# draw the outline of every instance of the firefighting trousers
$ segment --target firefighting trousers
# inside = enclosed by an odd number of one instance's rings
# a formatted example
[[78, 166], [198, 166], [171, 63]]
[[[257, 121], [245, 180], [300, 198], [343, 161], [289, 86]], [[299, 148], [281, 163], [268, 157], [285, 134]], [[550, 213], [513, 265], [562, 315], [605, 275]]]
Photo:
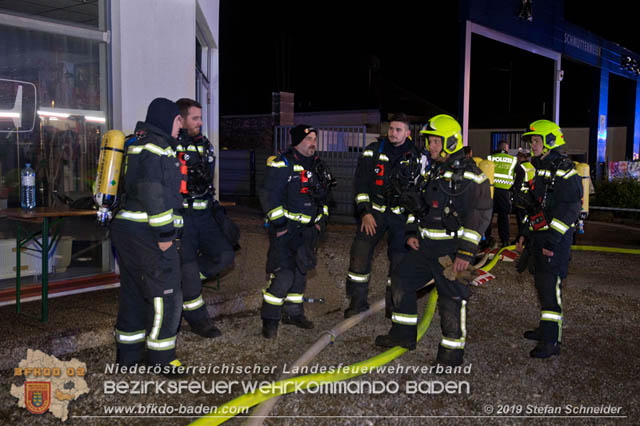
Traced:
[[[383, 213], [374, 211], [373, 215], [377, 225], [375, 234], [371, 236], [361, 229], [362, 221], [358, 221], [356, 235], [350, 251], [350, 262], [346, 284], [346, 293], [350, 301], [350, 307], [359, 312], [368, 308], [368, 290], [373, 256], [375, 248], [386, 232], [388, 232], [388, 243], [387, 254], [390, 262], [389, 271], [389, 277], [393, 271], [400, 263], [408, 251], [405, 245], [405, 234], [406, 214], [396, 214], [390, 211]], [[389, 315], [392, 308], [390, 277], [386, 287], [386, 306]]]
[[182, 306], [182, 296], [180, 284], [180, 262], [175, 243], [164, 252], [159, 248], [154, 235], [146, 223], [137, 223], [115, 218], [111, 227], [111, 237], [120, 271], [120, 294], [115, 333], [117, 345], [117, 362], [123, 365], [130, 365], [145, 361], [150, 364], [167, 364], [176, 358], [176, 341]]
[[304, 230], [303, 225], [298, 225], [294, 223], [289, 223], [286, 234], [276, 238], [275, 232], [270, 230], [270, 243], [267, 260], [268, 285], [263, 291], [263, 301], [261, 309], [261, 319], [266, 320], [280, 320], [283, 310], [285, 314], [293, 317], [304, 316], [303, 300], [307, 275], [303, 268], [298, 266], [296, 257], [297, 253], [305, 243], [303, 234]]
[[393, 304], [391, 335], [404, 340], [409, 339], [414, 341], [417, 337], [417, 326], [418, 322], [417, 305], [417, 291], [433, 278], [435, 282], [435, 286], [438, 292], [438, 306], [441, 323], [442, 337], [438, 354], [438, 359], [442, 356], [461, 358], [464, 350], [466, 337], [466, 306], [469, 295], [469, 287], [458, 281], [450, 281], [443, 276], [443, 268], [437, 258], [447, 254], [455, 260], [455, 246], [448, 250], [445, 244], [439, 252], [426, 247], [425, 240], [420, 240], [420, 250], [410, 250], [396, 269], [392, 272], [391, 281]]
[[[502, 243], [509, 243], [510, 234], [509, 225], [509, 216], [511, 209], [511, 195], [509, 190], [496, 188], [495, 187], [493, 201], [493, 213], [497, 213], [497, 221], [499, 237]], [[485, 234], [487, 238], [491, 237], [492, 229], [492, 221], [491, 220]]]
[[534, 282], [541, 310], [540, 319], [538, 330], [544, 341], [549, 342], [562, 342], [562, 324], [563, 320], [562, 301], [562, 282], [567, 276], [570, 257], [570, 247], [573, 240], [574, 229], [570, 228], [554, 248], [552, 258], [541, 253], [546, 233], [556, 231], [546, 231], [538, 234], [534, 234], [532, 247], [535, 263]]
[[183, 296], [183, 316], [192, 327], [207, 322], [208, 316], [205, 302], [202, 296], [202, 278], [214, 278], [233, 263], [235, 255], [232, 247], [223, 234], [220, 227], [211, 214], [211, 209], [202, 212], [194, 211], [187, 212], [183, 215], [184, 225], [181, 241], [181, 273]]

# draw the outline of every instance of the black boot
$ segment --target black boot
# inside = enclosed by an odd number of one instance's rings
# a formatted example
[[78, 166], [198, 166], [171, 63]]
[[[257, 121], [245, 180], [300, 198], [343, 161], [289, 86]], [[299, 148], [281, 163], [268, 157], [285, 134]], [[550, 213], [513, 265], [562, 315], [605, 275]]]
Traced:
[[344, 312], [344, 318], [348, 318], [358, 314], [365, 311], [369, 309], [369, 305], [367, 304], [368, 305], [360, 306], [361, 307], [349, 306]]
[[524, 332], [524, 338], [531, 340], [542, 341], [543, 339], [542, 334], [539, 328], [537, 328], [533, 330], [528, 330]]
[[464, 353], [464, 349], [452, 349], [446, 348], [439, 344], [438, 348], [438, 352], [436, 360], [437, 363], [442, 364], [453, 367], [462, 365]]
[[396, 337], [390, 334], [385, 335], [380, 335], [376, 337], [375, 342], [376, 345], [381, 347], [388, 348], [392, 348], [398, 346], [400, 346], [406, 349], [411, 350], [416, 349], [416, 339], [402, 338]]
[[556, 342], [544, 342], [540, 341], [536, 346], [530, 353], [530, 356], [536, 358], [548, 358], [554, 355], [560, 355], [560, 344]]
[[191, 327], [191, 331], [196, 334], [205, 338], [215, 338], [221, 336], [221, 332], [213, 323], [212, 319], [208, 319], [199, 323], [192, 325]]
[[263, 321], [262, 334], [264, 338], [269, 339], [273, 339], [277, 337], [278, 323], [278, 321], [274, 320], [270, 320], [264, 319]]
[[353, 283], [348, 280], [347, 283], [348, 290], [347, 292], [350, 299], [350, 303], [348, 308], [344, 312], [344, 318], [348, 318], [357, 314], [365, 311], [369, 309], [368, 298], [368, 283]]
[[291, 316], [284, 314], [282, 318], [283, 324], [293, 325], [300, 328], [305, 329], [314, 329], [314, 323], [306, 318], [304, 315], [296, 316]]

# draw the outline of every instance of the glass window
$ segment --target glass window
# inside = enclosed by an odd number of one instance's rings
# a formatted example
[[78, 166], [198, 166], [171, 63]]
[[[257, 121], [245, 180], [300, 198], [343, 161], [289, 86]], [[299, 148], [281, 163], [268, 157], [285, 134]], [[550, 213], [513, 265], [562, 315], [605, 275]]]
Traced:
[[[54, 207], [68, 205], [87, 209], [92, 207], [92, 186], [96, 175], [101, 139], [107, 128], [106, 101], [106, 43], [20, 28], [0, 26], [0, 208], [20, 207], [20, 170], [29, 162], [36, 171], [37, 206]], [[93, 216], [65, 219], [59, 229], [61, 237], [51, 258], [53, 279], [74, 277], [112, 271], [112, 259], [105, 230], [98, 227]], [[15, 242], [15, 223], [3, 219], [0, 223], [0, 240], [8, 244], [11, 239]], [[38, 261], [33, 261], [34, 269], [22, 274], [38, 276]], [[0, 279], [7, 278], [6, 271], [0, 271]]]
[[39, 19], [95, 28], [104, 30], [106, 21], [105, 16], [105, 0], [4, 0], [0, 2], [0, 13], [5, 12], [10, 12], [21, 15]]

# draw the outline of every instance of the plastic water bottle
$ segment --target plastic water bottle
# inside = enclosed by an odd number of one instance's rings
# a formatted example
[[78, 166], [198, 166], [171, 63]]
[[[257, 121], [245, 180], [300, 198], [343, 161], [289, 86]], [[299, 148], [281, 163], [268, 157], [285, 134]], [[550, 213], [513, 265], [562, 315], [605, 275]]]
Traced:
[[21, 173], [21, 207], [26, 210], [30, 210], [35, 208], [36, 204], [36, 181], [35, 170], [32, 168], [30, 163], [27, 163], [25, 167]]

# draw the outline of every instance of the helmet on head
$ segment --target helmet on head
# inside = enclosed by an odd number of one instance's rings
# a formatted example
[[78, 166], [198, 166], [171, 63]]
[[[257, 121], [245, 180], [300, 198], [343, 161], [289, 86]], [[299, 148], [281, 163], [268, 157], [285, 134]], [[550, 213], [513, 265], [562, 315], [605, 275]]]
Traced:
[[531, 143], [531, 137], [535, 135], [541, 136], [543, 140], [543, 144], [546, 151], [554, 149], [565, 144], [563, 133], [559, 126], [555, 122], [543, 119], [542, 120], [538, 120], [531, 123], [528, 130], [531, 130], [521, 135], [524, 142]]
[[[441, 114], [431, 118], [425, 126], [421, 129], [420, 134], [427, 137], [430, 135], [437, 136], [442, 138], [443, 149], [441, 155], [452, 154], [459, 151], [463, 148], [463, 142], [460, 124], [451, 116], [445, 114]], [[428, 141], [426, 144], [426, 148], [428, 151]]]

